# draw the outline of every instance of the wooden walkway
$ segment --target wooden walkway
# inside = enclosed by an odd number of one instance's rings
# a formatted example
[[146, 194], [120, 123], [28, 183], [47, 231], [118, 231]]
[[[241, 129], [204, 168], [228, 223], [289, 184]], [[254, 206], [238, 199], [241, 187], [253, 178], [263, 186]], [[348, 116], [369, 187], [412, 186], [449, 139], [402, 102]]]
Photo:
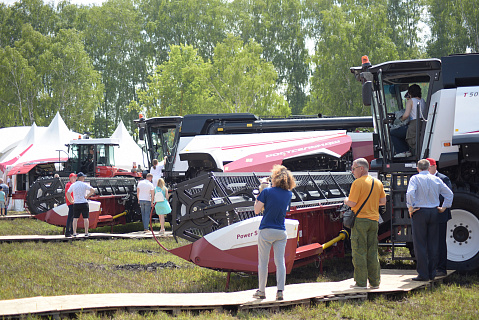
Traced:
[[[104, 233], [90, 233], [90, 237], [85, 237], [84, 234], [80, 234], [76, 237], [71, 237], [67, 238], [63, 235], [16, 235], [0, 236], [0, 243], [5, 242], [27, 242], [31, 241], [38, 242], [66, 242], [71, 241], [107, 239], [109, 240], [114, 239], [144, 239], [153, 238], [152, 232], [145, 233], [142, 231], [134, 232], [122, 234]], [[155, 237], [172, 237], [172, 231], [166, 231], [164, 235], [160, 236], [158, 232], [155, 231]]]
[[23, 219], [29, 219], [34, 218], [34, 216], [30, 214], [8, 214], [7, 212], [7, 216], [0, 216], [0, 220], [6, 220]]
[[[80, 312], [109, 312], [118, 310], [135, 311], [166, 311], [175, 315], [183, 311], [202, 310], [220, 310], [237, 311], [253, 309], [279, 309], [283, 307], [298, 305], [304, 305], [308, 306], [315, 303], [339, 300], [366, 299], [371, 295], [381, 294], [402, 293], [430, 286], [435, 282], [442, 281], [443, 277], [438, 278], [434, 281], [418, 282], [410, 280], [417, 275], [414, 270], [397, 270], [383, 269], [381, 273], [381, 285], [379, 289], [350, 289], [355, 280], [349, 279], [338, 282], [327, 282], [309, 283], [286, 285], [283, 301], [275, 301], [276, 287], [267, 287], [265, 300], [258, 300], [251, 298], [255, 290], [235, 292], [205, 293], [122, 293], [37, 297], [0, 301], [0, 318], [23, 318], [27, 315], [49, 316], [55, 318], [70, 316]], [[449, 271], [448, 275], [453, 272]]]

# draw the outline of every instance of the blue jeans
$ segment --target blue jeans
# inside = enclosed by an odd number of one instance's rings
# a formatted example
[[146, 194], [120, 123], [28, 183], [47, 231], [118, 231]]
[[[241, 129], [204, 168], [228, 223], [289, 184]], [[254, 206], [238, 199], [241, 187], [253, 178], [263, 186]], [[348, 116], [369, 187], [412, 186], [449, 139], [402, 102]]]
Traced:
[[287, 233], [283, 230], [267, 228], [260, 230], [258, 238], [258, 271], [259, 291], [265, 292], [267, 282], [268, 268], [268, 264], [270, 255], [271, 247], [273, 247], [275, 264], [276, 268], [277, 290], [284, 290], [286, 277], [285, 257], [284, 259], [287, 237]]
[[405, 125], [395, 129], [390, 130], [391, 139], [394, 147], [394, 152], [395, 154], [404, 152], [409, 151], [409, 146], [407, 142], [406, 143], [406, 138], [408, 127], [408, 125]]
[[151, 201], [140, 200], [140, 206], [142, 219], [144, 231], [149, 229], [150, 213], [152, 208], [151, 205]]

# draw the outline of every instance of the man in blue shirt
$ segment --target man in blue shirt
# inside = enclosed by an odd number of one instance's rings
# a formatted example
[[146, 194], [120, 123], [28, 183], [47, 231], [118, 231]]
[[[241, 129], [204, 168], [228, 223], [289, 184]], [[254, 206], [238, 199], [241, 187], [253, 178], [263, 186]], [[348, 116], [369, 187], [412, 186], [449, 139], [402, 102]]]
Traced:
[[[417, 169], [419, 173], [410, 178], [406, 195], [406, 200], [409, 214], [412, 220], [412, 229], [415, 255], [416, 259], [416, 268], [419, 275], [412, 280], [419, 281], [425, 281], [432, 280], [436, 277], [436, 272], [438, 245], [438, 213], [443, 213], [446, 209], [451, 207], [453, 198], [453, 193], [440, 178], [430, 174], [428, 170], [430, 165], [429, 160], [423, 159], [417, 163]], [[440, 208], [439, 196], [441, 195], [445, 200]]]

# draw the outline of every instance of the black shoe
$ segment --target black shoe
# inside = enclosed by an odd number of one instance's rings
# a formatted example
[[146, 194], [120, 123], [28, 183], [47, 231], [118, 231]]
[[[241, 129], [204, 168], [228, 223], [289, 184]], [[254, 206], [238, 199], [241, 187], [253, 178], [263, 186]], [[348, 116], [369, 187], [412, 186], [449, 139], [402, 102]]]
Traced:
[[428, 281], [430, 280], [420, 277], [416, 277], [411, 279], [414, 281]]
[[70, 234], [65, 234], [65, 237], [70, 238], [68, 237], [72, 237], [72, 235]]
[[437, 271], [436, 273], [436, 277], [440, 277], [447, 276], [447, 272], [443, 271]]

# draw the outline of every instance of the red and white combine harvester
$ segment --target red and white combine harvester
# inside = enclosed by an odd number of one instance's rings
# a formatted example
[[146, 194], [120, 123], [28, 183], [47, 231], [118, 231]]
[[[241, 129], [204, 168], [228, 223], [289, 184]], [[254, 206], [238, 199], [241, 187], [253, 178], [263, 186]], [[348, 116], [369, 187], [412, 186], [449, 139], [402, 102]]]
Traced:
[[[340, 257], [344, 255], [344, 245], [340, 241], [349, 236], [343, 229], [339, 210], [354, 178], [349, 171], [353, 158], [365, 157], [372, 161], [373, 151], [372, 132], [356, 132], [358, 128], [372, 127], [372, 119], [368, 117], [340, 118], [322, 118], [314, 117], [262, 119], [252, 114], [205, 114], [180, 117], [162, 117], [137, 120], [141, 136], [144, 140], [150, 159], [167, 157], [164, 173], [165, 178], [172, 186], [170, 202], [172, 207], [171, 224], [174, 236], [188, 240], [191, 244], [168, 251], [200, 266], [224, 271], [257, 272], [257, 243], [258, 229], [261, 217], [254, 217], [254, 192], [275, 164], [283, 164], [293, 171], [297, 184], [293, 192], [291, 210], [287, 214], [288, 239], [286, 253], [287, 268], [288, 274], [293, 267], [319, 260], [319, 254], [329, 257]], [[269, 271], [276, 272], [271, 258]], [[327, 246], [332, 248], [322, 253]]]
[[[192, 244], [170, 251], [181, 257], [205, 267], [230, 271], [255, 271], [256, 260], [254, 235], [257, 220], [248, 221], [253, 215], [253, 191], [275, 163], [282, 164], [292, 171], [298, 183], [287, 218], [299, 221], [295, 253], [289, 251], [289, 261], [296, 265], [317, 259], [317, 254], [327, 246], [344, 237], [339, 211], [342, 202], [354, 178], [348, 173], [353, 159], [363, 157], [372, 160], [371, 169], [383, 182], [388, 193], [388, 200], [385, 212], [380, 213], [379, 239], [382, 244], [392, 245], [393, 259], [405, 259], [394, 254], [397, 246], [412, 248], [411, 224], [405, 202], [408, 179], [416, 172], [416, 162], [422, 158], [431, 157], [437, 160], [439, 171], [449, 176], [453, 185], [454, 197], [452, 216], [447, 229], [448, 265], [449, 269], [468, 270], [479, 267], [479, 120], [479, 54], [466, 54], [434, 59], [395, 61], [372, 65], [366, 58], [362, 66], [350, 69], [363, 86], [363, 103], [371, 106], [373, 118], [308, 118], [262, 119], [250, 114], [208, 115], [188, 115], [184, 117], [165, 117], [137, 120], [141, 138], [145, 139], [149, 160], [166, 156], [165, 179], [173, 186], [171, 222], [174, 236], [190, 240]], [[390, 135], [395, 113], [405, 108], [405, 93], [411, 84], [419, 84], [427, 107], [417, 123], [415, 147], [410, 158], [394, 158]], [[325, 256], [340, 256], [344, 254], [343, 243], [339, 243], [324, 252]], [[374, 133], [357, 133], [355, 128], [374, 127]], [[246, 239], [238, 235], [252, 235]], [[290, 232], [290, 243], [294, 234]], [[249, 252], [245, 261], [245, 250]]]

